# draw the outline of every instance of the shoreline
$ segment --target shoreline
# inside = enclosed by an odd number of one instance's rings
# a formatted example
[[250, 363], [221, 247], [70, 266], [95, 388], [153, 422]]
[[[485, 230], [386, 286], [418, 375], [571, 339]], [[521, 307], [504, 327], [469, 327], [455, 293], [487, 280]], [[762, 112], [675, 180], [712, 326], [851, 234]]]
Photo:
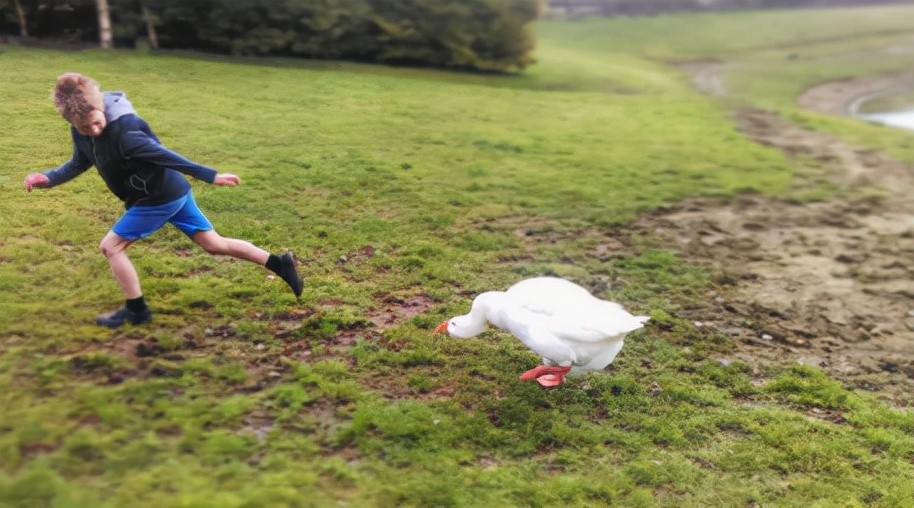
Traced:
[[848, 116], [857, 116], [860, 105], [865, 101], [892, 94], [914, 89], [914, 70], [905, 72], [895, 72], [881, 75], [856, 77], [823, 83], [810, 88], [801, 94], [797, 101], [799, 105], [805, 108], [829, 114]]

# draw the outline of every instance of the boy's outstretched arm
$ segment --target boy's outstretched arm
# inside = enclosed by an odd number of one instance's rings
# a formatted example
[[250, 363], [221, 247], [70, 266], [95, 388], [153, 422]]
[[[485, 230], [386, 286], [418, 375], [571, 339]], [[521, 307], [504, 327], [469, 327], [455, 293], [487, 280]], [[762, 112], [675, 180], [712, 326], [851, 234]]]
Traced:
[[217, 172], [213, 169], [194, 162], [154, 141], [142, 131], [127, 131], [120, 138], [120, 147], [125, 157], [143, 160], [165, 168], [173, 169], [208, 183], [215, 183]]
[[31, 173], [27, 175], [24, 181], [24, 187], [29, 193], [35, 188], [47, 188], [62, 184], [78, 176], [87, 170], [93, 163], [78, 149], [74, 142], [74, 150], [71, 159], [62, 165], [55, 169], [46, 171], [42, 173]]

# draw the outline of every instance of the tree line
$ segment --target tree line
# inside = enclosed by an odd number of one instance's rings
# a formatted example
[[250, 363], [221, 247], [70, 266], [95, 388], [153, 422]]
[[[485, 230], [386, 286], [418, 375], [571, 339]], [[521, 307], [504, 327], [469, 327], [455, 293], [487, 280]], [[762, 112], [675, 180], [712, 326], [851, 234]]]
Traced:
[[15, 34], [26, 40], [65, 40], [82, 43], [97, 41], [103, 47], [130, 47], [146, 43], [150, 48], [185, 49], [243, 56], [280, 56], [353, 60], [397, 64], [458, 68], [497, 72], [518, 72], [531, 63], [534, 44], [532, 25], [539, 15], [541, 0], [0, 0], [0, 37]]
[[555, 16], [580, 17], [593, 15], [614, 16], [646, 15], [687, 11], [716, 11], [739, 10], [781, 9], [824, 7], [857, 6], [910, 3], [910, 0], [547, 0], [548, 15]]

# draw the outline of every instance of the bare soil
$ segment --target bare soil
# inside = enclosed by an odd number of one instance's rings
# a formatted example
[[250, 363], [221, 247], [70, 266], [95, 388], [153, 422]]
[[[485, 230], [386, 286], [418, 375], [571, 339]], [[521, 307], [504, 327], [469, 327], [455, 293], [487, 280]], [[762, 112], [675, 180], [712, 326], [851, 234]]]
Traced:
[[[690, 318], [698, 325], [735, 337], [741, 346], [735, 357], [753, 364], [792, 362], [817, 366], [851, 387], [869, 390], [899, 406], [914, 406], [914, 199], [914, 168], [876, 151], [850, 145], [829, 135], [803, 129], [770, 112], [749, 108], [735, 114], [735, 121], [746, 137], [779, 149], [800, 163], [799, 186], [825, 182], [837, 188], [837, 198], [820, 202], [801, 202], [756, 195], [743, 195], [728, 201], [692, 199], [673, 209], [641, 217], [635, 227], [657, 234], [688, 260], [710, 268], [718, 283], [704, 308], [691, 311]], [[821, 85], [803, 95], [801, 105], [832, 113], [846, 113], [849, 102], [876, 91], [914, 83], [906, 73]], [[711, 94], [727, 93], [716, 72], [721, 62], [696, 62], [684, 68], [693, 74], [696, 86]]]

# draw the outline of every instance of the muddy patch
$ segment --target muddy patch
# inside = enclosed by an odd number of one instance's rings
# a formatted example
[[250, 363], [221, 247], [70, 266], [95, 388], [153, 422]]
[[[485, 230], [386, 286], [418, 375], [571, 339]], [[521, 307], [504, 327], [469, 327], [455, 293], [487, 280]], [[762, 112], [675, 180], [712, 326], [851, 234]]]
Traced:
[[755, 196], [743, 196], [729, 203], [701, 200], [689, 201], [675, 211], [639, 219], [636, 227], [657, 235], [675, 248], [687, 261], [707, 267], [717, 283], [705, 308], [686, 310], [685, 315], [703, 328], [737, 339], [749, 361], [794, 362], [820, 367], [856, 387], [883, 392], [899, 403], [910, 404], [914, 393], [914, 264], [902, 261], [914, 259], [914, 210], [905, 214], [880, 203], [857, 203], [839, 202], [799, 204]]
[[[876, 151], [853, 146], [826, 134], [805, 130], [770, 112], [748, 107], [735, 115], [735, 122], [743, 134], [755, 141], [780, 150], [798, 163], [798, 186], [830, 185], [838, 197], [820, 202], [799, 202], [747, 194], [728, 201], [695, 198], [665, 212], [640, 217], [630, 234], [653, 234], [690, 262], [707, 267], [717, 283], [704, 307], [683, 312], [699, 326], [736, 339], [741, 346], [733, 356], [753, 364], [795, 362], [819, 367], [851, 387], [872, 391], [898, 405], [914, 406], [914, 200], [914, 168]], [[800, 104], [822, 111], [845, 114], [848, 102], [865, 95], [907, 84], [911, 74], [844, 81], [823, 85], [804, 94]], [[696, 85], [707, 88], [720, 64], [714, 62], [694, 68]]]
[[[328, 335], [322, 324], [325, 317], [320, 311], [311, 312], [304, 321], [284, 325], [281, 321], [273, 320], [271, 326], [274, 335], [285, 343], [282, 349], [282, 356], [290, 359], [309, 363], [324, 358], [332, 357], [348, 363], [354, 366], [356, 360], [349, 355], [350, 349], [360, 340], [377, 343], [391, 349], [396, 349], [400, 346], [388, 340], [385, 336], [386, 331], [404, 324], [414, 317], [424, 313], [436, 304], [435, 300], [423, 293], [401, 296], [385, 293], [380, 293], [374, 296], [374, 304], [365, 313], [365, 321], [341, 325], [333, 323], [333, 318], [328, 319], [332, 325], [332, 334]], [[322, 300], [318, 306], [325, 309], [344, 306], [348, 303], [341, 300]]]
[[425, 312], [435, 305], [435, 300], [424, 294], [402, 297], [389, 294], [382, 294], [375, 297], [377, 304], [369, 313], [369, 319], [373, 325], [382, 331], [392, 327], [397, 326]]
[[274, 417], [265, 410], [255, 410], [245, 415], [243, 421], [243, 426], [240, 431], [240, 434], [253, 436], [259, 444], [265, 443], [270, 432], [274, 430], [276, 422]]
[[398, 295], [383, 293], [374, 296], [374, 305], [367, 310], [364, 321], [342, 323], [326, 310], [348, 304], [337, 300], [322, 301], [314, 308], [302, 308], [278, 313], [252, 312], [248, 317], [266, 326], [267, 335], [258, 339], [249, 339], [239, 334], [235, 324], [228, 323], [202, 329], [187, 327], [175, 331], [173, 339], [165, 340], [132, 332], [115, 336], [113, 340], [81, 344], [72, 352], [62, 351], [72, 373], [105, 384], [117, 384], [132, 378], [145, 379], [152, 377], [180, 377], [183, 373], [182, 361], [193, 358], [215, 358], [220, 363], [235, 362], [243, 367], [244, 376], [227, 380], [235, 389], [247, 392], [260, 391], [284, 379], [294, 362], [312, 363], [324, 359], [333, 358], [354, 365], [355, 360], [350, 354], [351, 348], [360, 340], [370, 341], [395, 350], [403, 346], [386, 339], [385, 331], [400, 326], [431, 308], [437, 302], [426, 294]]

